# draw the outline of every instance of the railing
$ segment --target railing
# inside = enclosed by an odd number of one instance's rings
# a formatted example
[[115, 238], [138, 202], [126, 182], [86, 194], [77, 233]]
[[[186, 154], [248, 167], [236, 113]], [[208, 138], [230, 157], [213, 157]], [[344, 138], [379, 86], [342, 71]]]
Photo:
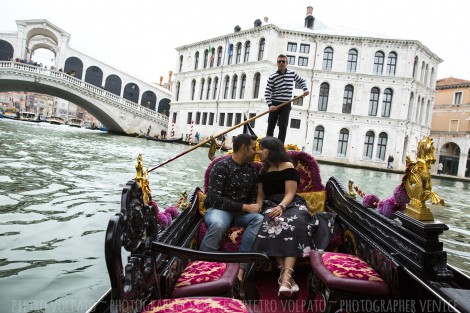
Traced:
[[134, 112], [136, 111], [142, 114], [147, 118], [155, 120], [165, 125], [168, 125], [168, 117], [164, 115], [121, 97], [74, 77], [63, 72], [58, 71], [27, 64], [15, 62], [0, 62], [0, 69], [12, 69], [24, 72], [36, 74], [41, 77], [51, 77], [62, 83], [66, 82], [68, 87], [76, 89], [82, 92], [85, 90], [89, 91], [88, 96], [90, 94], [96, 98], [100, 97], [112, 102], [114, 105], [127, 108]]

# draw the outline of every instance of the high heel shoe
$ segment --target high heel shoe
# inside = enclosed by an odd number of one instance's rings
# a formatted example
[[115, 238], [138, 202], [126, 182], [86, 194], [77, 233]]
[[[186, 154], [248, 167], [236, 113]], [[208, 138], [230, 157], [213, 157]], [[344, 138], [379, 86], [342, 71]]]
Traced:
[[[292, 294], [299, 292], [299, 290], [300, 290], [298, 285], [294, 280], [291, 275], [287, 274], [285, 275], [289, 275], [290, 279], [289, 286], [290, 284], [291, 288]], [[281, 279], [283, 275], [284, 270], [287, 269], [292, 271], [293, 274], [294, 272], [295, 271], [291, 268], [285, 268], [285, 269], [281, 266], [278, 267], [281, 272], [280, 276], [278, 280], [278, 283], [281, 287]]]
[[[292, 276], [289, 274], [285, 273], [285, 270], [291, 270], [293, 273], [293, 269], [289, 268], [282, 268], [280, 265], [279, 269], [281, 270], [280, 275], [278, 279], [278, 283], [280, 287], [278, 292], [278, 296], [283, 295], [281, 296], [287, 297], [291, 297], [293, 293], [298, 292], [299, 289], [297, 284], [293, 285], [290, 281], [292, 280]], [[283, 276], [288, 276], [289, 279], [285, 281], [281, 282]], [[289, 287], [282, 285], [284, 284], [288, 284], [290, 286]], [[294, 286], [296, 286], [296, 291], [294, 291]]]

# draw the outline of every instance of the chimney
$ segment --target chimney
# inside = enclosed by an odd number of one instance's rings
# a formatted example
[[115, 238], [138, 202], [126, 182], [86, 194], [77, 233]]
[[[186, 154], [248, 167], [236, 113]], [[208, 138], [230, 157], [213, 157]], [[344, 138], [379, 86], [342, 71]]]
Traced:
[[313, 12], [313, 8], [312, 6], [308, 6], [307, 9], [307, 13], [305, 19], [304, 27], [308, 28], [313, 30], [314, 26], [314, 21], [315, 19], [312, 14]]
[[172, 76], [173, 72], [171, 71], [169, 71], [168, 84], [170, 84], [172, 80]]
[[307, 13], [306, 14], [307, 16], [312, 15], [313, 9], [313, 7], [312, 6], [308, 6], [307, 9]]
[[239, 25], [238, 25], [234, 27], [234, 32], [238, 32], [242, 30], [241, 29]]
[[162, 86], [163, 82], [163, 76], [160, 76], [160, 81], [159, 85]]
[[254, 21], [254, 25], [255, 29], [256, 27], [260, 27], [262, 24], [261, 20], [259, 19], [258, 19]]
[[268, 17], [264, 17], [264, 22], [267, 23], [268, 23], [269, 18]]

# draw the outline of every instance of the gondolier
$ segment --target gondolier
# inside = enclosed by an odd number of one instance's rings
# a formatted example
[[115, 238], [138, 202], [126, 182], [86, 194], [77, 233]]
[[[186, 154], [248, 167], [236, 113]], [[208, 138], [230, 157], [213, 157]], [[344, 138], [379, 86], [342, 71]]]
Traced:
[[282, 54], [277, 57], [277, 62], [278, 70], [268, 78], [267, 85], [265, 93], [265, 97], [270, 110], [268, 118], [268, 127], [266, 136], [273, 136], [274, 130], [277, 123], [279, 120], [279, 132], [278, 137], [284, 144], [285, 140], [291, 106], [290, 104], [279, 109], [276, 106], [284, 102], [292, 99], [292, 90], [294, 86], [294, 81], [299, 83], [304, 92], [302, 93], [306, 97], [309, 93], [305, 80], [295, 72], [287, 69], [287, 57]]

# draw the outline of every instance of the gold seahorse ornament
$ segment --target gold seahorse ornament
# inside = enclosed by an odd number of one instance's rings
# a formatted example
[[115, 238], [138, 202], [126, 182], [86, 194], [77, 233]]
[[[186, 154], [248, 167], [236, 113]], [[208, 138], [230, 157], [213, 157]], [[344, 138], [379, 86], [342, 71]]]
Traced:
[[416, 161], [412, 161], [408, 153], [406, 157], [406, 169], [403, 180], [404, 182], [406, 191], [410, 199], [410, 203], [408, 204], [404, 213], [412, 217], [422, 221], [430, 221], [434, 220], [433, 215], [426, 203], [427, 200], [431, 200], [431, 204], [439, 204], [445, 206], [444, 200], [436, 193], [432, 191], [431, 176], [429, 171], [431, 164], [435, 163], [433, 139], [427, 136], [419, 142], [417, 152], [417, 157]]

